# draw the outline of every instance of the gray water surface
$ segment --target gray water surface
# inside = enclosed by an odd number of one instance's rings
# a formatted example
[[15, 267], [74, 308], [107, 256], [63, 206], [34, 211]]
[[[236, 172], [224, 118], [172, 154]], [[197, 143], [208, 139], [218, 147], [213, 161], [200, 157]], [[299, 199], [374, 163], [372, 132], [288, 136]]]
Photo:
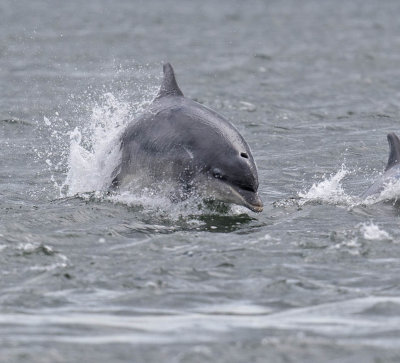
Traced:
[[[400, 2], [394, 1], [172, 1], [1, 1], [0, 8], [0, 358], [1, 362], [398, 362], [400, 358], [400, 209], [393, 201], [365, 204], [356, 199], [384, 169], [388, 154], [387, 132], [400, 132]], [[133, 116], [154, 96], [161, 78], [161, 63], [167, 60], [173, 64], [184, 95], [205, 104], [231, 119], [251, 146], [259, 169], [260, 193], [265, 205], [264, 213], [255, 214], [243, 209], [187, 211], [176, 206], [114, 201], [97, 194], [67, 196], [65, 183], [68, 170], [81, 168], [70, 160], [70, 133], [76, 128], [82, 133], [82, 145], [93, 151], [90, 126], [99, 109], [115, 118], [122, 104], [132, 107], [127, 116]], [[112, 97], [119, 102], [110, 106], [106, 100]], [[89, 183], [81, 174], [79, 182]]]

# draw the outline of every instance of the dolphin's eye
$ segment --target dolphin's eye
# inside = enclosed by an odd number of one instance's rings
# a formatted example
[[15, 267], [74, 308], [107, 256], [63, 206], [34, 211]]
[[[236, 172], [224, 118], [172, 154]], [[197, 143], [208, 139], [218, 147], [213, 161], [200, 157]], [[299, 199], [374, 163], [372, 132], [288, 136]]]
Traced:
[[242, 157], [248, 159], [249, 157], [247, 153], [243, 152], [239, 155]]
[[223, 178], [222, 171], [218, 168], [214, 168], [212, 172], [214, 177], [217, 178], [221, 179]]

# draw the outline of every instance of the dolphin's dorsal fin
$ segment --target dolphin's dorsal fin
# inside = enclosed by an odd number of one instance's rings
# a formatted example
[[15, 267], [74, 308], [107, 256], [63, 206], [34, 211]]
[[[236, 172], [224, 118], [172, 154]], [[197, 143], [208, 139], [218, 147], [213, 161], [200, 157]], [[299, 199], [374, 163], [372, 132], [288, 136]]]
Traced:
[[387, 165], [385, 171], [389, 169], [400, 162], [400, 140], [396, 134], [394, 133], [389, 133], [387, 136], [388, 141], [390, 149], [389, 157]]
[[170, 63], [165, 63], [163, 66], [163, 73], [164, 75], [160, 89], [156, 98], [160, 98], [166, 96], [183, 96], [183, 94], [176, 82], [174, 71]]

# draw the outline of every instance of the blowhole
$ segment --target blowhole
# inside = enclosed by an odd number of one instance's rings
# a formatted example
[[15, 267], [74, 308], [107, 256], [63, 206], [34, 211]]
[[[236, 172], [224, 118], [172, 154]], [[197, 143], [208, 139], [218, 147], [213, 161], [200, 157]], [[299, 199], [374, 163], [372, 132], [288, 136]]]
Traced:
[[239, 155], [242, 157], [248, 159], [249, 157], [247, 153], [243, 152]]

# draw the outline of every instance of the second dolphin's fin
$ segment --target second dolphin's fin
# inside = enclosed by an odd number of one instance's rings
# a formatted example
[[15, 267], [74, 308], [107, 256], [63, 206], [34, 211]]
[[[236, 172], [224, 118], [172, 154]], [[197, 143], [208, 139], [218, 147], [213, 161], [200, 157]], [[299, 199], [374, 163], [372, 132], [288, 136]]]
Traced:
[[389, 157], [387, 165], [385, 169], [385, 171], [389, 169], [400, 162], [400, 140], [396, 134], [394, 133], [389, 133], [387, 136], [388, 141], [390, 149]]

